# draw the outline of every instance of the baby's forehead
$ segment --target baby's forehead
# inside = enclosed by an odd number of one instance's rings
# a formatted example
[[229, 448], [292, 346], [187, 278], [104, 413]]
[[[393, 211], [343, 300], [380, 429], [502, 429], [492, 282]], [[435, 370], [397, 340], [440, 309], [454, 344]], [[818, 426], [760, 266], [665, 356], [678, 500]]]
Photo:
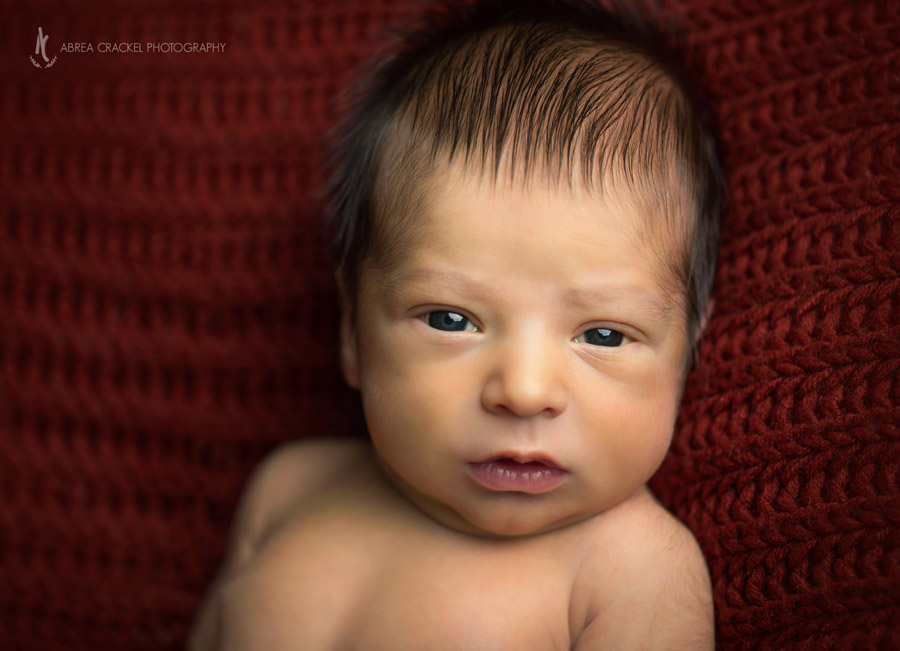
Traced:
[[[403, 194], [409, 212], [389, 211], [379, 216], [381, 225], [377, 239], [381, 239], [382, 269], [404, 267], [429, 245], [435, 232], [445, 230], [466, 213], [475, 214], [487, 230], [490, 220], [498, 218], [491, 210], [501, 209], [542, 221], [548, 230], [532, 229], [527, 221], [516, 222], [520, 237], [533, 232], [535, 238], [544, 238], [563, 224], [584, 222], [586, 234], [590, 229], [590, 222], [601, 211], [619, 216], [613, 223], [604, 222], [604, 228], [611, 228], [623, 233], [633, 242], [638, 253], [622, 262], [626, 267], [651, 269], [668, 296], [679, 297], [674, 302], [682, 308], [683, 272], [687, 244], [681, 232], [688, 217], [662, 215], [659, 206], [609, 181], [586, 185], [577, 178], [559, 178], [535, 168], [504, 174], [485, 173], [483, 169], [472, 169], [456, 162], [439, 164], [433, 172]], [[557, 241], [542, 254], [563, 261], [571, 254], [571, 247]], [[490, 247], [491, 243], [476, 236], [466, 240], [469, 247]], [[598, 255], [602, 255], [603, 246], [598, 246]]]

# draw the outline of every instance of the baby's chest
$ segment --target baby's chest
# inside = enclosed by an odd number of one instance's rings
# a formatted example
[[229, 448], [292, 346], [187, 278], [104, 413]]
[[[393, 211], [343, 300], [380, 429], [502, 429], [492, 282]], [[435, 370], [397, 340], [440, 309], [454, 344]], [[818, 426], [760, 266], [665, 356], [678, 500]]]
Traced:
[[[569, 650], [571, 643], [569, 615], [572, 577], [566, 568], [571, 564], [561, 555], [548, 554], [539, 546], [491, 542], [466, 545], [455, 539], [370, 529], [360, 522], [358, 527], [313, 522], [278, 541], [258, 562], [254, 585], [247, 587], [271, 605], [258, 620], [261, 630], [282, 632], [280, 639], [295, 642], [283, 648], [394, 650], [412, 649], [459, 650], [472, 649]], [[267, 639], [267, 648], [277, 648]]]

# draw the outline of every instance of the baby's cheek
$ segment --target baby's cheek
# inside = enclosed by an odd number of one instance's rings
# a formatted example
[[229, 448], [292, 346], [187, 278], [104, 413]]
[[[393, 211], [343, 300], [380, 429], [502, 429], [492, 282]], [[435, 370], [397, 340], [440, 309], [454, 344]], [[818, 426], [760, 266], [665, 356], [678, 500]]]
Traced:
[[643, 390], [637, 390], [633, 400], [628, 402], [628, 408], [619, 411], [615, 421], [619, 426], [616, 444], [623, 468], [633, 468], [634, 472], [642, 476], [641, 482], [646, 481], [662, 461], [669, 447], [674, 427], [677, 410], [677, 382], [661, 382], [659, 378], [653, 379], [648, 378]]
[[412, 381], [404, 375], [383, 370], [379, 373], [370, 375], [363, 389], [363, 405], [372, 440], [384, 455], [405, 451], [413, 452], [425, 445], [434, 426], [434, 421], [438, 415], [434, 414], [432, 393], [434, 389], [429, 383]]

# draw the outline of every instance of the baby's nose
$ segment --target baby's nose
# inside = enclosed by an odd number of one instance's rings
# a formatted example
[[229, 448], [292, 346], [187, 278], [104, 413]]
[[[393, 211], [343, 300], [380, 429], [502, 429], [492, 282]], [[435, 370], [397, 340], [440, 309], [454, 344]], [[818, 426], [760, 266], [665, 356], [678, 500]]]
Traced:
[[563, 351], [558, 343], [538, 332], [523, 333], [498, 346], [482, 392], [482, 402], [485, 408], [492, 413], [511, 414], [521, 417], [546, 416], [556, 416], [565, 410], [567, 399], [563, 370]]

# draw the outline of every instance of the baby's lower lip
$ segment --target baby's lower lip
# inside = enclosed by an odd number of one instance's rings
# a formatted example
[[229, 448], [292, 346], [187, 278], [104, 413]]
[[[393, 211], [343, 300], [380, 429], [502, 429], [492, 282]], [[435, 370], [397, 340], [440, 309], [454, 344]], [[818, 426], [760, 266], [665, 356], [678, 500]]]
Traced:
[[510, 458], [498, 458], [480, 462], [473, 462], [468, 464], [474, 480], [484, 487], [496, 491], [513, 491], [534, 494], [546, 493], [558, 487], [564, 480], [568, 473], [552, 464], [538, 461], [531, 461], [522, 463]]

